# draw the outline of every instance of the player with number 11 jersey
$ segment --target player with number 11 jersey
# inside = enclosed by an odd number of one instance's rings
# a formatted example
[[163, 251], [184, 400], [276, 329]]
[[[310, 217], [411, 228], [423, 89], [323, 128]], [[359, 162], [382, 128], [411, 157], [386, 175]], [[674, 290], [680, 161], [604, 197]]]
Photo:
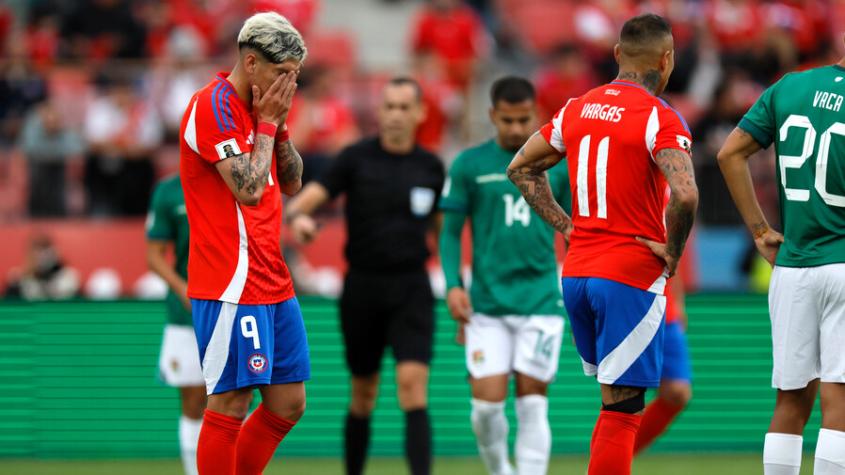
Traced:
[[[613, 54], [619, 65], [618, 79], [567, 102], [554, 118], [523, 146], [507, 170], [511, 179], [519, 186], [527, 202], [559, 231], [570, 235], [570, 247], [564, 263], [563, 278], [564, 303], [586, 375], [594, 375], [601, 385], [602, 409], [592, 438], [589, 475], [630, 474], [631, 461], [644, 403], [644, 389], [659, 386], [662, 370], [666, 279], [675, 271], [693, 222], [698, 199], [690, 155], [691, 135], [682, 117], [658, 97], [666, 85], [674, 66], [673, 37], [668, 23], [658, 15], [644, 14], [626, 21]], [[566, 156], [572, 197], [572, 219], [555, 203], [544, 171]], [[672, 192], [668, 207], [664, 207], [667, 184]]]

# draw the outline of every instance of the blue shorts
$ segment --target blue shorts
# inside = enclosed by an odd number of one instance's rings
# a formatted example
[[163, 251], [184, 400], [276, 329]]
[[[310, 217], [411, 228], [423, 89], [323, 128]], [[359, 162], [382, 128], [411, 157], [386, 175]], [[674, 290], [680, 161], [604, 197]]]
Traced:
[[582, 358], [585, 374], [596, 377], [601, 384], [638, 387], [659, 387], [663, 365], [664, 318], [666, 303], [666, 297], [607, 279], [593, 278], [568, 277], [563, 279], [563, 295], [577, 349]]
[[295, 297], [277, 304], [261, 305], [240, 305], [217, 301], [192, 299], [192, 313], [207, 394], [218, 394], [236, 389], [259, 385], [301, 382], [310, 379], [309, 350], [300, 305]]
[[664, 338], [664, 358], [661, 379], [666, 380], [691, 382], [692, 376], [691, 366], [688, 348], [685, 335], [682, 326], [679, 322], [673, 322], [665, 325]]

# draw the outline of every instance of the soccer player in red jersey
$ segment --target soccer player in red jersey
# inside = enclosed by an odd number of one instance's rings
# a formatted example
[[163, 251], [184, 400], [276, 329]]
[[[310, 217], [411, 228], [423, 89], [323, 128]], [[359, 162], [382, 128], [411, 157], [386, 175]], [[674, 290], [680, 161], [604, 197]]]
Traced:
[[[259, 13], [246, 20], [238, 36], [239, 58], [231, 73], [221, 73], [191, 98], [180, 128], [180, 172], [191, 233], [188, 268], [188, 289], [204, 378], [209, 396], [196, 454], [200, 475], [259, 475], [272, 457], [278, 445], [301, 416], [305, 406], [304, 382], [310, 377], [309, 353], [302, 316], [279, 245], [281, 226], [281, 193], [294, 194], [301, 188], [302, 160], [288, 138], [285, 122], [296, 87], [296, 78], [307, 51], [300, 33], [283, 17], [275, 13]], [[252, 393], [257, 386], [263, 401], [244, 425]]]
[[[674, 273], [694, 219], [698, 196], [690, 155], [691, 135], [682, 117], [657, 96], [664, 90], [674, 66], [673, 38], [669, 25], [658, 15], [644, 14], [626, 21], [613, 54], [619, 65], [618, 79], [568, 101], [549, 123], [527, 141], [508, 168], [508, 175], [534, 210], [571, 242], [563, 270], [563, 297], [585, 373], [596, 377], [601, 386], [602, 408], [592, 437], [589, 475], [629, 475], [635, 442], [643, 409], [645, 388], [659, 386], [662, 368], [666, 279]], [[571, 157], [568, 162], [574, 219], [567, 215], [553, 197], [545, 171], [565, 156]], [[668, 206], [663, 208], [667, 182], [672, 194]]]

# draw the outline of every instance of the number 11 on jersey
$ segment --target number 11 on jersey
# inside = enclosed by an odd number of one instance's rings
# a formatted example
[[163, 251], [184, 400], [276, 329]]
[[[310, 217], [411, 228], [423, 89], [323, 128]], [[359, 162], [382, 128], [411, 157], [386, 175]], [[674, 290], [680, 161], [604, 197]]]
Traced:
[[[590, 213], [588, 180], [589, 168], [589, 156], [591, 140], [591, 135], [586, 135], [580, 140], [577, 167], [577, 179], [576, 184], [577, 192], [578, 212], [580, 216], [589, 217]], [[604, 137], [599, 141], [597, 149], [596, 174], [597, 217], [601, 219], [607, 219], [607, 170], [609, 143], [609, 137]]]

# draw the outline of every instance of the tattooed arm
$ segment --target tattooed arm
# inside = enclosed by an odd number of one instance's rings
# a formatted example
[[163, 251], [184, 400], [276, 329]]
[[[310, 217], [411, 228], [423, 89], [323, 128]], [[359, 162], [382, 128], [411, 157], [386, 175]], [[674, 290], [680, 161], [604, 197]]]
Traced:
[[519, 189], [525, 200], [537, 214], [567, 239], [572, 229], [572, 221], [555, 199], [545, 171], [561, 161], [562, 156], [547, 143], [539, 133], [535, 133], [517, 153], [507, 170], [508, 177]]
[[655, 155], [654, 159], [667, 181], [671, 190], [670, 200], [666, 208], [665, 217], [667, 232], [667, 239], [665, 244], [640, 237], [636, 238], [649, 248], [655, 255], [664, 260], [670, 277], [674, 274], [683, 251], [693, 223], [698, 202], [698, 189], [695, 181], [692, 163], [689, 154], [681, 150], [672, 148], [666, 148], [661, 150]]
[[268, 182], [270, 167], [272, 160], [272, 153], [274, 145], [274, 137], [263, 134], [257, 134], [255, 144], [251, 153], [245, 153], [227, 158], [216, 163], [217, 169], [232, 192], [240, 203], [250, 206], [257, 205]]
[[751, 135], [739, 128], [735, 128], [729, 136], [719, 152], [717, 157], [720, 168], [732, 197], [745, 223], [753, 236], [757, 249], [769, 263], [773, 265], [780, 245], [783, 241], [783, 235], [771, 229], [762, 211], [754, 191], [752, 179], [748, 165], [748, 158], [762, 148]]
[[670, 273], [674, 273], [675, 267], [682, 253], [694, 221], [698, 200], [698, 190], [695, 180], [693, 166], [689, 154], [681, 150], [672, 148], [666, 148], [658, 152], [655, 156], [655, 161], [666, 178], [671, 190], [671, 195], [666, 210], [667, 241], [664, 252], [674, 261], [670, 267]]
[[291, 196], [298, 192], [302, 187], [303, 160], [290, 139], [282, 142], [276, 141], [275, 148], [277, 161], [276, 166], [277, 177], [279, 182], [280, 190], [287, 195]]

